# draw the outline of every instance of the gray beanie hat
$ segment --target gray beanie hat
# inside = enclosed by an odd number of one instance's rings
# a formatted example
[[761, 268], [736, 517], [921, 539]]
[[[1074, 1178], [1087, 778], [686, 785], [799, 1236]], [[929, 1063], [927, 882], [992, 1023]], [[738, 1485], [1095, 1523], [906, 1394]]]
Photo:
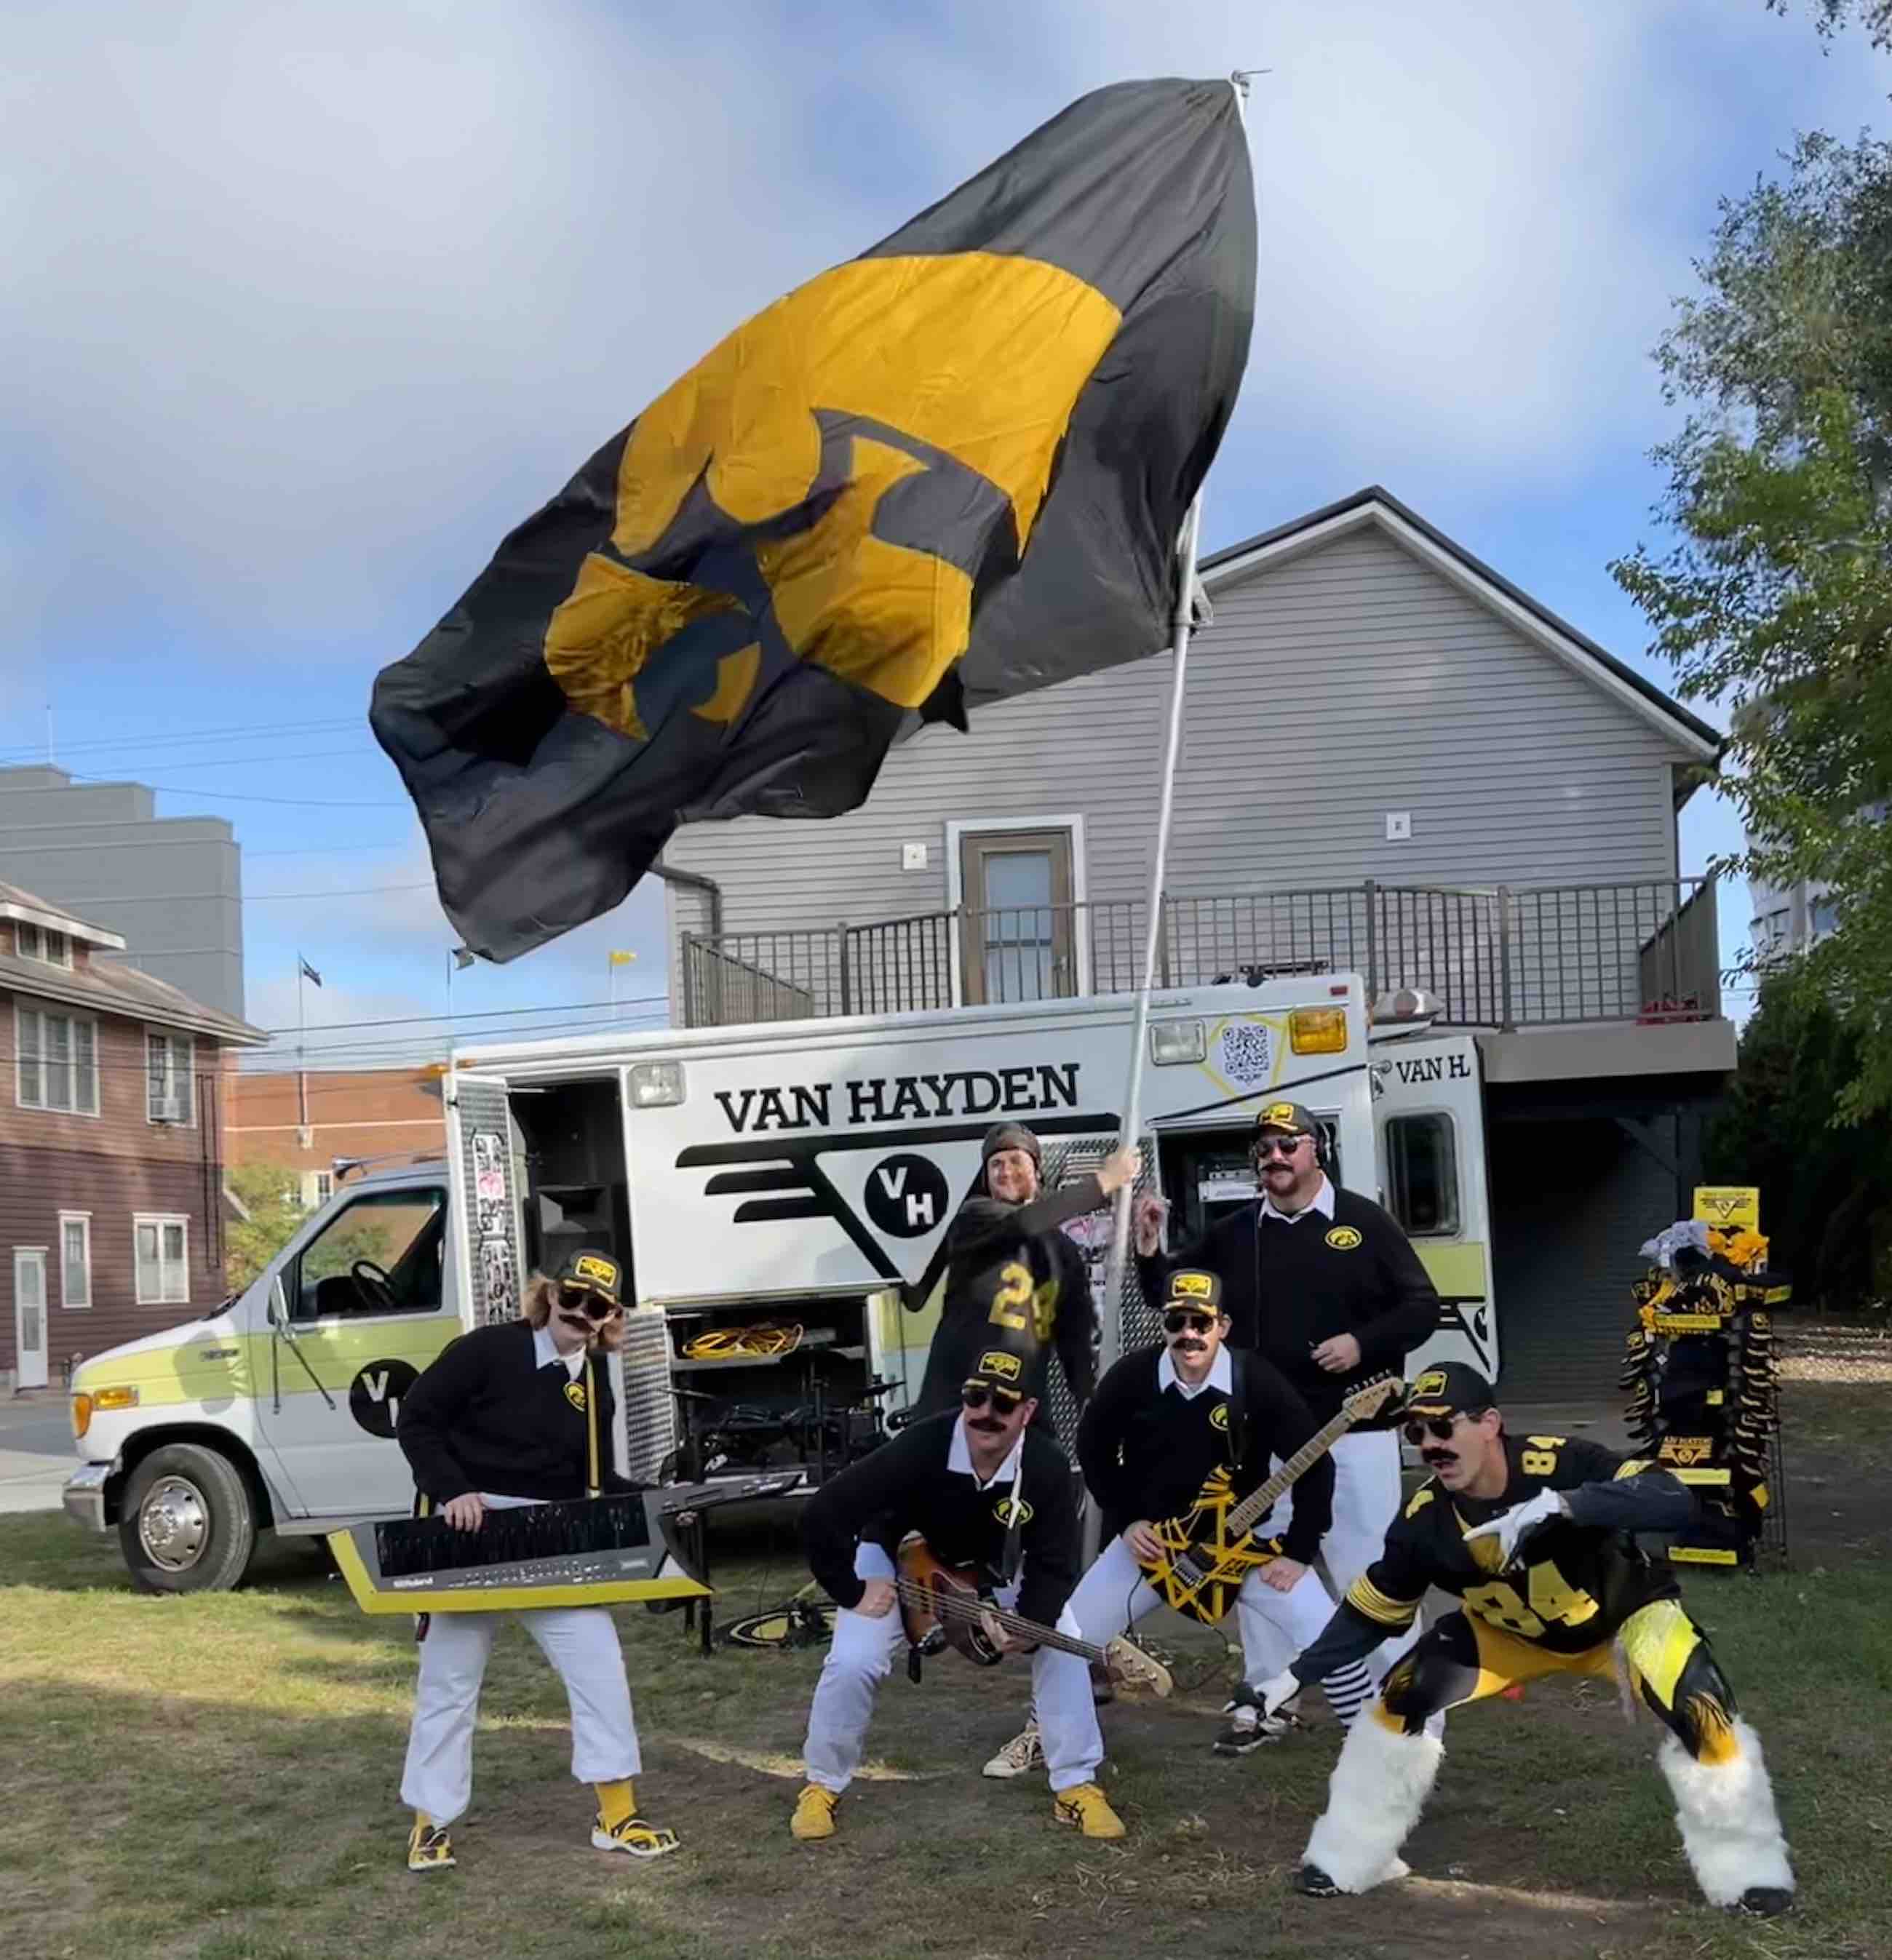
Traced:
[[1041, 1150], [1038, 1139], [1028, 1128], [1014, 1122], [1001, 1122], [992, 1125], [986, 1132], [981, 1143], [981, 1166], [1001, 1151], [1018, 1150], [1024, 1151], [1042, 1169]]

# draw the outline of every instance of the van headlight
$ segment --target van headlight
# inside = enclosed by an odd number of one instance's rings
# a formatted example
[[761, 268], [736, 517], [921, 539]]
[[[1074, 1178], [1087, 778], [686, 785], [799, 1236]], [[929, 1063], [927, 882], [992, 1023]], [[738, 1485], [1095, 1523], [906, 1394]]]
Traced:
[[1202, 1020], [1193, 1019], [1153, 1023], [1149, 1029], [1150, 1055], [1153, 1066], [1202, 1062], [1206, 1057], [1206, 1029]]
[[650, 1108], [679, 1105], [685, 1099], [684, 1073], [680, 1061], [645, 1061], [632, 1064], [626, 1072], [628, 1096], [633, 1108]]

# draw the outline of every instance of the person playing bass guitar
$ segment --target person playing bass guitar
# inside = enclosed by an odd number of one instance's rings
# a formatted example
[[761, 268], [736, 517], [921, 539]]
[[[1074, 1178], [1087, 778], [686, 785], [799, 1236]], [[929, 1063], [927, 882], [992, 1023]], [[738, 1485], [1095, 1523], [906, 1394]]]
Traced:
[[[951, 1567], [979, 1567], [992, 1577], [996, 1603], [1026, 1620], [1074, 1634], [1065, 1607], [1080, 1561], [1079, 1520], [1070, 1465], [1054, 1441], [1030, 1426], [1037, 1402], [1021, 1389], [1033, 1358], [1021, 1344], [979, 1352], [961, 1388], [960, 1409], [922, 1419], [820, 1487], [805, 1505], [801, 1532], [811, 1570], [841, 1608], [811, 1704], [804, 1747], [805, 1781], [790, 1822], [792, 1835], [807, 1842], [834, 1835], [836, 1806], [857, 1771], [877, 1692], [906, 1637], [898, 1599], [895, 1551], [908, 1533], [920, 1533], [935, 1558]], [[1104, 1752], [1086, 1660], [994, 1623], [994, 1644], [1007, 1652], [1032, 1652], [1032, 1685], [1057, 1819], [1093, 1838], [1121, 1838], [1125, 1828], [1095, 1780]]]

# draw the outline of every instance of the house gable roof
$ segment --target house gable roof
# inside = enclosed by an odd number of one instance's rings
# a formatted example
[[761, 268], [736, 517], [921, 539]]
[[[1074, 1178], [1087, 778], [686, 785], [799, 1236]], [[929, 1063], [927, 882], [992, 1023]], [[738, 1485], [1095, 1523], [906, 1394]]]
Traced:
[[[246, 1022], [198, 1001], [168, 983], [132, 967], [99, 964], [64, 969], [15, 954], [0, 953], [0, 991], [190, 1031], [228, 1045], [255, 1046], [267, 1042], [267, 1034]], [[62, 908], [14, 886], [0, 883], [0, 916], [61, 932], [97, 950], [123, 950], [127, 943], [121, 936], [67, 914]]]
[[1506, 579], [1379, 486], [1371, 485], [1347, 498], [1207, 556], [1199, 568], [1202, 584], [1211, 593], [1369, 525], [1375, 527], [1657, 730], [1699, 762], [1712, 764], [1720, 755], [1723, 737], [1659, 689]]

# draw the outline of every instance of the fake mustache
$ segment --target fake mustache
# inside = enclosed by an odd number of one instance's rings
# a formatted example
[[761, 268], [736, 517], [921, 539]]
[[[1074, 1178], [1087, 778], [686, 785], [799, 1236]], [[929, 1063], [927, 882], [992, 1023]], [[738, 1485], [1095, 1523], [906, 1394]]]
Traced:
[[1422, 1461], [1429, 1466], [1435, 1468], [1455, 1464], [1459, 1459], [1455, 1452], [1428, 1449], [1421, 1452]]
[[1002, 1421], [989, 1417], [967, 1417], [967, 1427], [985, 1433], [997, 1433], [1002, 1431], [1005, 1426]]

